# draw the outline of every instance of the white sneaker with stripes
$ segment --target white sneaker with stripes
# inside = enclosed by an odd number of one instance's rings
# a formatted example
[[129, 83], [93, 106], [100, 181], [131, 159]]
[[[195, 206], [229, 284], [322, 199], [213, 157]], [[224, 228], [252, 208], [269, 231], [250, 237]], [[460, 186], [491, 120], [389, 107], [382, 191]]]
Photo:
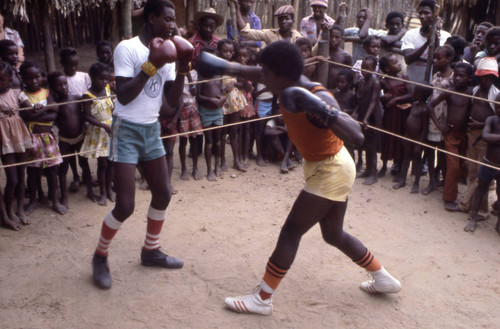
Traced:
[[401, 283], [396, 279], [387, 271], [383, 267], [378, 271], [370, 272], [374, 280], [364, 282], [360, 284], [360, 289], [364, 291], [372, 294], [381, 293], [398, 293], [401, 289]]
[[272, 297], [266, 300], [262, 300], [259, 294], [260, 289], [258, 286], [253, 293], [245, 296], [231, 297], [227, 297], [225, 300], [225, 304], [231, 309], [236, 312], [241, 313], [251, 313], [265, 315], [271, 315], [273, 312]]

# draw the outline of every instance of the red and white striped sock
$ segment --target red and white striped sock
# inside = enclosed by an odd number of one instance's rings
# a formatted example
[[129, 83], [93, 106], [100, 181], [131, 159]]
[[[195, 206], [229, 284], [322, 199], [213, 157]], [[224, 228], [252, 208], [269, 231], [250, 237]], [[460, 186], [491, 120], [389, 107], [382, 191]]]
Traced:
[[159, 210], [155, 209], [150, 206], [148, 211], [147, 220], [147, 230], [146, 237], [144, 243], [143, 249], [148, 251], [157, 249], [160, 247], [159, 240], [160, 234], [164, 221], [166, 217], [166, 210]]
[[109, 249], [111, 241], [122, 224], [122, 222], [119, 222], [112, 214], [110, 211], [105, 217], [102, 225], [100, 239], [97, 247], [95, 252], [99, 255], [104, 257], [108, 256]]

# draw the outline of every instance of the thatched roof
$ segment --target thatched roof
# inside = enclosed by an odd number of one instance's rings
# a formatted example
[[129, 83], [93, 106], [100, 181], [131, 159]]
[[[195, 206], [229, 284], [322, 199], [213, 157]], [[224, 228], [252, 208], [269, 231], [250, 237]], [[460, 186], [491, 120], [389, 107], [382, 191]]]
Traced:
[[[463, 7], [464, 5], [470, 8], [475, 7], [478, 1], [478, 0], [435, 0], [442, 9], [444, 6], [444, 2], [446, 1], [447, 4], [451, 4], [453, 10], [454, 9], [455, 9]], [[421, 0], [413, 0], [413, 1], [415, 5], [417, 7]]]

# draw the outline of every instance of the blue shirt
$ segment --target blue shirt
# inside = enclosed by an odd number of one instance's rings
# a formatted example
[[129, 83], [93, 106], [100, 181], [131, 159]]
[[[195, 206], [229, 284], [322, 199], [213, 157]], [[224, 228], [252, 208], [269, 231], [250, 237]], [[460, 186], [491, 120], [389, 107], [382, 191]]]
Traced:
[[[250, 19], [250, 28], [253, 29], [261, 30], [262, 29], [261, 22], [260, 18], [254, 13], [250, 11], [249, 13]], [[230, 19], [228, 19], [227, 22], [227, 37], [229, 40], [233, 40], [233, 27]], [[262, 47], [262, 42], [260, 41], [256, 41], [256, 45], [260, 48]], [[238, 35], [240, 39], [240, 40], [244, 40], [241, 36], [239, 31], [238, 30]]]

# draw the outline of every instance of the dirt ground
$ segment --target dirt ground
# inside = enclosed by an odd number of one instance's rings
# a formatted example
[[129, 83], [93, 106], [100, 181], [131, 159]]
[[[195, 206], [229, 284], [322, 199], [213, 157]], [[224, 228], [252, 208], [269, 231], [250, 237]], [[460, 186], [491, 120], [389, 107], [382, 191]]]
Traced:
[[[280, 229], [303, 183], [301, 167], [285, 175], [279, 174], [278, 166], [258, 167], [252, 162], [247, 174], [231, 170], [216, 182], [179, 180], [180, 167], [176, 156], [173, 182], [179, 193], [172, 198], [161, 239], [163, 248], [186, 261], [182, 270], [169, 270], [141, 267], [139, 256], [145, 232], [145, 217], [150, 192], [137, 190], [135, 214], [124, 224], [111, 245], [110, 262], [113, 286], [108, 292], [94, 288], [91, 277], [91, 257], [97, 242], [103, 216], [112, 209], [112, 204], [102, 208], [85, 198], [83, 189], [70, 196], [70, 212], [63, 217], [46, 208], [40, 208], [31, 216], [32, 224], [17, 232], [0, 228], [0, 328], [352, 328], [493, 328], [499, 326], [500, 282], [498, 271], [500, 264], [500, 238], [494, 230], [495, 217], [483, 222], [474, 233], [465, 233], [466, 215], [443, 210], [440, 190], [427, 196], [410, 194], [408, 187], [398, 191], [391, 190], [392, 176], [386, 176], [369, 188], [357, 180], [349, 200], [345, 229], [361, 239], [392, 274], [401, 280], [403, 288], [398, 295], [369, 296], [357, 287], [369, 275], [337, 250], [323, 243], [317, 226], [304, 236], [296, 260], [274, 297], [275, 314], [268, 317], [233, 313], [224, 307], [224, 297], [247, 293], [261, 280], [267, 259], [272, 251]], [[200, 158], [200, 170], [205, 171], [204, 161]]]

